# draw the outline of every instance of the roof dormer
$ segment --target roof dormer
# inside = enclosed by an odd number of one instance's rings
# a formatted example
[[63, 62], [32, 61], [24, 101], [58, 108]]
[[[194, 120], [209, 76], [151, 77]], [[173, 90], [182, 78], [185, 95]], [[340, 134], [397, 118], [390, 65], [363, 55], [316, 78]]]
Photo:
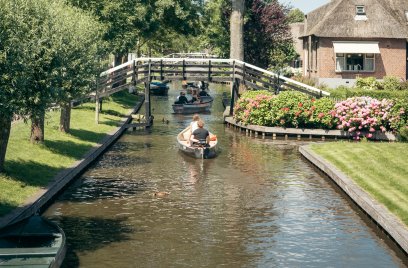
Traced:
[[355, 12], [356, 10], [355, 19], [356, 20], [364, 21], [367, 20], [366, 12], [365, 7], [364, 5], [356, 5], [355, 8], [356, 6]]

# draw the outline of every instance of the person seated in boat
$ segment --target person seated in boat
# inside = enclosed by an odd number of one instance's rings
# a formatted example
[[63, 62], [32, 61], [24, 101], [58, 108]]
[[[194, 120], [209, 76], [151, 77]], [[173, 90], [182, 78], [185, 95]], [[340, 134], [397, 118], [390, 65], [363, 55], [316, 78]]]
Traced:
[[187, 88], [187, 81], [186, 80], [182, 80], [182, 89], [186, 90]]
[[210, 139], [210, 134], [208, 130], [204, 128], [204, 122], [201, 120], [200, 119], [197, 123], [198, 128], [192, 132], [192, 136], [191, 140], [193, 143], [193, 145], [203, 145], [206, 147], [210, 146], [209, 145]]
[[201, 120], [200, 116], [198, 114], [194, 114], [192, 120], [191, 124], [190, 122], [190, 128], [192, 134], [198, 127], [198, 121]]
[[203, 87], [202, 89], [199, 93], [199, 96], [210, 96]]
[[200, 98], [198, 94], [197, 96], [197, 90], [193, 89], [192, 92], [192, 98], [191, 103], [200, 103]]
[[185, 95], [188, 101], [188, 103], [191, 103], [193, 98], [193, 96], [191, 88], [187, 88], [186, 93], [186, 95]]
[[176, 104], [183, 104], [188, 103], [188, 100], [185, 95], [186, 95], [185, 92], [182, 91], [178, 97], [175, 103]]

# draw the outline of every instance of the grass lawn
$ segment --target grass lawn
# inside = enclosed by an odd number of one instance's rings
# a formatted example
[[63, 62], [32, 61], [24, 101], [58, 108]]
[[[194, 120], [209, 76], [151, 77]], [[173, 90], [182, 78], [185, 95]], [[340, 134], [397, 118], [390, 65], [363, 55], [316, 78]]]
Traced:
[[388, 209], [402, 220], [408, 226], [408, 143], [402, 143], [350, 142], [332, 142], [334, 143], [316, 144], [312, 145], [312, 150], [326, 159], [351, 178], [361, 187], [381, 203], [385, 205]]
[[6, 174], [0, 174], [0, 216], [9, 212], [13, 209], [22, 204], [31, 196], [40, 189], [46, 186], [55, 175], [63, 169], [72, 166], [74, 162], [82, 158], [82, 156], [106, 136], [107, 133], [115, 128], [125, 114], [136, 104], [139, 97], [125, 92], [120, 92], [115, 94], [108, 99], [105, 98], [103, 104], [103, 110], [100, 114], [100, 123], [97, 125], [95, 121], [94, 103], [85, 103], [73, 109], [71, 117], [71, 132], [68, 134], [64, 134], [59, 131], [59, 111], [46, 113], [45, 132], [45, 142], [42, 144], [31, 144], [29, 140], [30, 132], [30, 124], [19, 122], [12, 126], [11, 133], [7, 149], [5, 166]]

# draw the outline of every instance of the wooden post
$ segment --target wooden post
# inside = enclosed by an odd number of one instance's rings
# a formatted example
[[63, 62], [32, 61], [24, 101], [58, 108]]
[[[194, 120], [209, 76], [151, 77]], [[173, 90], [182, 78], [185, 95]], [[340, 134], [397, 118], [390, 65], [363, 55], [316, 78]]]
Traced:
[[211, 60], [209, 60], [208, 65], [208, 81], [211, 82]]
[[135, 84], [137, 84], [138, 76], [138, 61], [136, 61], [135, 64], [135, 71], [134, 69], [135, 75]]
[[96, 79], [96, 83], [95, 100], [95, 120], [96, 124], [99, 124], [99, 100], [98, 83], [98, 79]]
[[163, 75], [163, 61], [161, 58], [160, 63], [160, 78], [162, 82], [164, 78]]
[[183, 59], [182, 68], [182, 74], [183, 80], [187, 80], [186, 77], [185, 71], [186, 73], [185, 59]]
[[229, 113], [231, 117], [233, 114], [233, 109], [235, 104], [235, 100], [238, 98], [237, 94], [239, 87], [240, 84], [239, 79], [236, 78], [233, 82], [231, 93], [230, 109]]
[[246, 77], [245, 72], [245, 62], [243, 65], [243, 72], [242, 79], [244, 86], [245, 84], [245, 75]]
[[146, 123], [149, 127], [150, 125], [151, 112], [150, 99], [150, 91], [151, 73], [151, 60], [149, 60], [148, 69], [148, 76], [146, 80], [145, 81], [145, 117]]

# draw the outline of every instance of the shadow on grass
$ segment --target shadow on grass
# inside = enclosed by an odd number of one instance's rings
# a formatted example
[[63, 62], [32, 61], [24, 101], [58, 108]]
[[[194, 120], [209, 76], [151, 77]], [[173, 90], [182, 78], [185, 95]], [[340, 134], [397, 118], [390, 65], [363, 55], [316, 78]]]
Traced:
[[140, 100], [140, 97], [138, 96], [132, 95], [123, 91], [116, 93], [111, 96], [111, 99], [115, 102], [125, 107], [129, 108], [135, 105], [136, 102]]
[[54, 153], [71, 157], [73, 157], [76, 159], [80, 159], [86, 152], [92, 148], [92, 145], [80, 144], [74, 143], [76, 142], [57, 140], [59, 141], [51, 141], [47, 140], [49, 141], [44, 141], [44, 147], [45, 147], [49, 150]]
[[109, 246], [110, 244], [129, 240], [129, 234], [134, 231], [125, 222], [127, 218], [110, 219], [95, 217], [69, 217], [65, 216], [57, 219], [51, 219], [59, 225], [64, 230], [67, 240], [67, 251], [66, 256], [61, 267], [79, 267], [80, 265], [79, 259], [77, 254], [86, 253], [90, 251], [95, 251], [101, 248]]
[[102, 110], [101, 114], [102, 113], [103, 114], [110, 115], [118, 117], [124, 117], [125, 115], [117, 111], [109, 109], [110, 110]]
[[80, 129], [70, 129], [70, 135], [71, 135], [81, 140], [87, 141], [90, 142], [98, 142], [102, 140], [107, 134], [105, 133], [98, 133], [91, 131]]
[[42, 187], [47, 186], [49, 182], [62, 168], [58, 168], [43, 164], [33, 161], [26, 161], [21, 160], [17, 161], [7, 161], [5, 166], [7, 175], [11, 178], [19, 181], [27, 185], [31, 186]]
[[0, 202], [0, 217], [1, 217], [7, 214], [13, 210], [17, 208], [17, 206], [6, 202]]

